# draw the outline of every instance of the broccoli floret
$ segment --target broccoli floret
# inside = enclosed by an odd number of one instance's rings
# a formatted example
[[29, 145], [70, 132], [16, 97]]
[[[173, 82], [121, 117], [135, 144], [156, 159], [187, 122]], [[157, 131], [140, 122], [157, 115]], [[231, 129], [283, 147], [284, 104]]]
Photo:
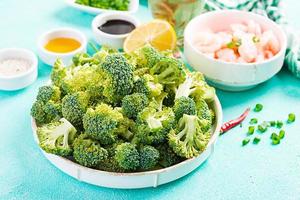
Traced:
[[160, 144], [157, 148], [160, 154], [159, 163], [158, 161], [159, 165], [160, 165], [165, 168], [176, 164], [184, 160], [181, 156], [180, 158], [167, 143], [162, 143], [164, 144]]
[[[89, 90], [93, 90], [96, 88], [101, 88], [101, 81], [100, 81], [102, 77], [100, 73], [98, 73], [98, 65], [97, 65], [86, 63], [86, 64], [81, 66], [77, 66], [73, 68], [68, 68], [65, 78], [62, 80], [61, 87], [65, 94], [70, 94], [76, 92]], [[103, 90], [99, 89], [99, 93], [103, 92], [101, 91]], [[92, 92], [95, 93], [95, 91]]]
[[61, 88], [62, 83], [64, 78], [66, 77], [67, 73], [67, 69], [63, 63], [61, 59], [57, 59], [55, 63], [54, 64], [51, 74], [51, 79], [52, 83], [60, 88]]
[[101, 81], [104, 89], [103, 91], [103, 95], [107, 98], [110, 103], [114, 104], [118, 104], [125, 95], [131, 94], [133, 87], [133, 72], [132, 67], [123, 55], [119, 54], [111, 54], [106, 57], [106, 58], [104, 62], [100, 65], [100, 71], [102, 79]]
[[133, 94], [125, 96], [122, 101], [122, 108], [123, 112], [127, 117], [132, 118], [136, 118], [139, 112], [141, 112], [148, 104], [148, 99], [146, 95], [141, 93], [133, 93]]
[[203, 76], [200, 72], [195, 72], [188, 74], [185, 81], [183, 83], [179, 85], [177, 90], [176, 93], [175, 99], [177, 99], [181, 97], [200, 97], [204, 99], [205, 101], [209, 102], [213, 101], [215, 94], [215, 90], [206, 83]]
[[120, 123], [123, 119], [123, 115], [119, 112], [115, 110], [110, 106], [106, 104], [102, 103], [102, 104], [98, 105], [95, 109], [89, 108], [83, 118], [83, 124], [85, 131], [85, 133], [91, 137], [92, 138], [98, 140], [101, 144], [106, 145], [111, 144], [115, 142], [117, 136], [116, 132], [119, 127]]
[[163, 105], [167, 106], [168, 107], [173, 107], [175, 102], [175, 98], [176, 90], [177, 88], [173, 86], [169, 87], [171, 86], [169, 86], [165, 87], [165, 90], [164, 90], [167, 95], [164, 99], [163, 101]]
[[72, 144], [76, 135], [76, 130], [72, 125], [71, 123], [66, 120], [67, 119], [62, 118], [57, 122], [53, 122], [42, 126], [37, 128], [37, 135], [39, 139], [39, 144], [40, 146], [45, 152], [54, 154], [62, 156], [67, 156], [71, 155], [73, 151]]
[[136, 59], [137, 67], [140, 68], [146, 68], [150, 69], [155, 66], [156, 62], [157, 64], [163, 56], [154, 48], [150, 45], [145, 45], [145, 46], [140, 48], [134, 52], [133, 53], [133, 57], [137, 58]]
[[181, 61], [171, 57], [163, 57], [159, 62], [155, 64], [155, 66], [150, 69], [150, 74], [154, 76], [158, 81], [159, 83], [169, 85], [175, 85], [177, 86], [183, 82], [184, 82], [185, 78], [185, 72], [183, 63]]
[[134, 92], [141, 93], [145, 94], [149, 98], [155, 97], [160, 95], [161, 94], [163, 90], [163, 86], [159, 83], [156, 81], [155, 81], [154, 77], [149, 74], [146, 74], [136, 80], [134, 84]]
[[116, 134], [119, 134], [117, 135], [123, 137], [121, 138], [128, 140], [126, 141], [130, 141], [132, 138], [134, 134], [132, 131], [133, 127], [135, 126], [135, 122], [132, 120], [124, 116], [122, 117], [124, 118], [120, 121], [117, 131], [116, 129]]
[[173, 110], [175, 115], [175, 119], [178, 120], [181, 118], [182, 118], [183, 114], [191, 115], [195, 115], [196, 113], [196, 105], [193, 99], [192, 99], [188, 97], [184, 97], [184, 96], [175, 100], [175, 105], [174, 103]]
[[195, 115], [188, 115], [184, 114], [182, 118], [180, 120], [176, 128], [171, 130], [168, 135], [169, 143], [169, 144], [177, 155], [187, 158], [191, 158], [197, 156], [205, 149], [210, 137], [210, 135], [208, 132], [204, 133], [202, 132], [201, 127], [201, 122], [199, 118]]
[[196, 109], [197, 115], [199, 118], [201, 122], [201, 128], [203, 132], [206, 132], [210, 130], [212, 126], [213, 122], [214, 114], [212, 110], [209, 107], [205, 100], [201, 98], [195, 98], [196, 100]]
[[133, 139], [133, 142], [138, 144], [142, 143], [143, 144], [150, 144], [148, 145], [155, 144], [153, 145], [159, 144], [165, 141], [167, 135], [170, 130], [174, 125], [175, 117], [173, 112], [171, 108], [166, 108], [161, 111], [156, 112], [158, 111], [156, 109], [149, 107], [148, 107], [138, 114], [137, 123], [135, 129], [135, 135]]
[[152, 146], [146, 145], [141, 148], [139, 152], [140, 158], [140, 168], [143, 170], [148, 170], [154, 168], [158, 162], [160, 155], [159, 156], [159, 151]]
[[83, 116], [86, 112], [89, 102], [89, 96], [87, 93], [83, 92], [78, 92], [76, 93], [70, 94], [65, 96], [62, 100], [62, 114], [64, 118], [65, 118], [72, 123], [75, 127], [82, 128], [82, 120]]
[[73, 156], [76, 161], [80, 164], [87, 167], [95, 167], [98, 165], [103, 161], [107, 159], [108, 155], [108, 154], [107, 150], [101, 147], [98, 141], [92, 139], [86, 134], [81, 134], [74, 142], [74, 149]]
[[37, 101], [32, 105], [31, 112], [31, 116], [35, 119], [37, 124], [39, 125], [49, 123], [53, 121], [56, 121], [60, 119], [62, 115], [61, 112], [61, 105], [60, 103], [56, 103], [50, 100], [51, 101], [49, 101], [45, 103], [41, 101]]
[[135, 170], [139, 167], [140, 163], [139, 164], [140, 157], [135, 145], [133, 144], [127, 143], [123, 143], [119, 145], [116, 148], [115, 158], [117, 162], [120, 167], [126, 170]]
[[57, 87], [53, 85], [49, 85], [47, 86], [43, 86], [39, 88], [38, 94], [36, 100], [37, 98], [37, 101], [45, 102], [45, 103], [51, 100], [55, 102], [56, 102], [60, 101], [61, 95], [60, 89]]

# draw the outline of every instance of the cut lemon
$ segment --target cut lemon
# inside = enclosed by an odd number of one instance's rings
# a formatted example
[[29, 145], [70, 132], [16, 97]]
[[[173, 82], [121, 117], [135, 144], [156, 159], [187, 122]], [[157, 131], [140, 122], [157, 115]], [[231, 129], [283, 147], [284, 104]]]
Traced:
[[124, 43], [124, 51], [128, 53], [129, 52], [133, 51], [147, 44], [150, 44], [157, 49], [162, 51], [165, 50], [173, 50], [176, 46], [176, 34], [172, 26], [166, 21], [156, 19], [152, 21], [142, 25], [138, 27], [133, 31], [132, 31], [126, 39]]

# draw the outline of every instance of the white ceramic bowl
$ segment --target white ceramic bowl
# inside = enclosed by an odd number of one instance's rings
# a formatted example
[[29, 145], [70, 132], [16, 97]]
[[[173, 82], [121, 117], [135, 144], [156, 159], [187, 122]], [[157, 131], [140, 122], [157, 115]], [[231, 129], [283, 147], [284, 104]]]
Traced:
[[[223, 115], [221, 105], [216, 95], [213, 106], [213, 108], [216, 114], [216, 118], [214, 126], [212, 130], [212, 135], [210, 140], [205, 151], [201, 154], [195, 158], [189, 159], [177, 164], [167, 168], [152, 171], [131, 173], [118, 173], [102, 171], [89, 168], [80, 165], [65, 158], [44, 152], [42, 149], [42, 151], [45, 157], [54, 165], [62, 171], [78, 180], [95, 185], [100, 186], [112, 188], [132, 189], [135, 188], [156, 187], [163, 184], [173, 181], [182, 177], [186, 175], [191, 172], [203, 163], [210, 155], [214, 150], [215, 145], [219, 135], [220, 130], [222, 123], [222, 119]], [[36, 124], [34, 120], [32, 120], [33, 136], [38, 144], [38, 139], [36, 133]]]
[[115, 12], [108, 12], [99, 15], [95, 17], [92, 23], [92, 30], [95, 38], [97, 42], [101, 45], [109, 46], [116, 49], [120, 49], [123, 48], [123, 44], [126, 38], [129, 34], [130, 33], [117, 35], [113, 34], [109, 34], [102, 31], [97, 28], [110, 20], [124, 20], [130, 22], [137, 27], [140, 23], [138, 19], [131, 15], [125, 13]]
[[17, 58], [26, 60], [30, 63], [30, 67], [26, 72], [12, 76], [1, 76], [0, 74], [0, 90], [4, 90], [9, 91], [18, 90], [26, 87], [30, 85], [37, 79], [38, 71], [38, 60], [35, 54], [32, 52], [28, 50], [19, 48], [7, 48], [5, 49], [1, 49], [0, 52], [0, 60]]
[[[40, 36], [38, 40], [38, 53], [41, 60], [45, 63], [49, 65], [54, 66], [53, 65], [57, 58], [61, 58], [64, 64], [67, 65], [71, 64], [72, 59], [75, 54], [82, 52], [86, 52], [87, 44], [87, 40], [84, 34], [79, 31], [75, 29], [69, 28], [60, 28], [52, 30], [51, 30], [47, 32]], [[65, 53], [57, 53], [46, 50], [44, 46], [46, 45], [48, 41], [59, 37], [66, 38], [71, 38], [76, 40], [81, 43], [81, 46], [77, 49], [71, 52]]]
[[[74, 2], [77, 0], [66, 0], [66, 3], [70, 6], [76, 9], [92, 14], [98, 14], [106, 12], [113, 11], [111, 10], [103, 9], [91, 7], [83, 5], [81, 5]], [[139, 0], [130, 0], [129, 8], [128, 11], [117, 11], [115, 12], [126, 13], [133, 13], [137, 12], [139, 5]]]
[[[280, 70], [283, 65], [287, 42], [286, 36], [281, 28], [271, 20], [267, 18], [254, 13], [234, 10], [226, 10], [222, 11], [215, 11], [206, 13], [198, 16], [191, 20], [187, 26], [184, 33], [184, 54], [187, 61], [194, 69], [202, 72], [210, 83], [221, 89], [232, 91], [239, 91], [249, 89], [271, 78]], [[263, 62], [255, 63], [230, 63], [221, 61], [208, 57], [195, 48], [194, 43], [198, 30], [209, 28], [216, 31], [229, 29], [229, 25], [232, 23], [242, 23], [251, 19], [260, 24], [263, 30], [272, 30], [275, 34], [280, 42], [281, 50], [273, 57]]]

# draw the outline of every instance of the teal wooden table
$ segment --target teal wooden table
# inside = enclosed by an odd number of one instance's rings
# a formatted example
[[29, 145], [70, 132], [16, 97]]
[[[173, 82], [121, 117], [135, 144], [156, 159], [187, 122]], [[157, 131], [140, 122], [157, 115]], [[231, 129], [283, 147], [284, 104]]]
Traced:
[[[277, 75], [267, 82], [249, 91], [237, 93], [218, 91], [218, 95], [221, 101], [224, 111], [224, 120], [228, 120], [237, 116], [248, 106], [253, 106], [258, 102], [264, 105], [264, 110], [258, 114], [250, 113], [261, 120], [286, 119], [288, 113], [293, 112], [299, 117], [297, 122], [285, 127], [286, 133], [285, 139], [277, 146], [270, 145], [269, 133], [262, 135], [262, 141], [257, 145], [250, 144], [245, 147], [241, 147], [241, 141], [245, 138], [247, 126], [238, 127], [219, 138], [215, 151], [208, 161], [187, 176], [174, 182], [155, 188], [132, 190], [121, 190], [98, 187], [79, 182], [58, 170], [46, 160], [35, 143], [31, 131], [29, 111], [39, 86], [45, 84], [48, 80], [51, 67], [44, 65], [40, 60], [39, 65], [39, 78], [31, 87], [15, 92], [0, 92], [0, 199], [44, 199], [115, 199], [179, 199], [246, 200], [250, 199], [293, 200], [300, 199], [300, 82], [284, 69]], [[90, 26], [93, 16], [81, 12], [68, 7], [60, 0], [29, 0], [25, 1], [9, 0], [0, 0], [0, 48], [7, 47], [22, 47], [30, 49], [36, 52], [36, 45], [37, 37], [43, 32], [52, 28], [65, 26], [78, 28], [92, 40]], [[299, 28], [300, 23], [298, 20], [300, 3], [295, 0], [286, 0], [287, 17], [293, 25]], [[141, 6], [137, 15], [143, 22], [151, 18], [146, 7]]]

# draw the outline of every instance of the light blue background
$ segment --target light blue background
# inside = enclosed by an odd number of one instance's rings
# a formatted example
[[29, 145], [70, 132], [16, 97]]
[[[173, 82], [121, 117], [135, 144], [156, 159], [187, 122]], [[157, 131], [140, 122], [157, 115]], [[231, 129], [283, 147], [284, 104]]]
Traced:
[[[218, 92], [224, 111], [224, 120], [228, 120], [237, 116], [248, 106], [252, 106], [259, 102], [264, 104], [265, 108], [260, 114], [250, 114], [262, 120], [280, 119], [285, 120], [288, 113], [293, 112], [297, 114], [298, 122], [285, 127], [286, 137], [279, 146], [270, 145], [269, 133], [262, 135], [262, 142], [257, 145], [250, 144], [242, 149], [241, 142], [245, 137], [247, 127], [244, 122], [243, 128], [238, 127], [219, 138], [215, 152], [209, 160], [188, 176], [174, 182], [155, 188], [132, 190], [121, 190], [98, 187], [79, 182], [58, 170], [45, 159], [33, 139], [30, 124], [30, 117], [29, 112], [39, 87], [47, 82], [51, 68], [40, 62], [39, 67], [39, 77], [36, 83], [25, 89], [14, 92], [0, 92], [0, 199], [155, 199], [210, 199], [214, 200], [257, 199], [280, 199], [293, 200], [300, 199], [300, 81], [295, 78], [285, 69], [269, 81], [249, 91], [238, 93]], [[90, 38], [92, 38], [90, 27], [93, 16], [81, 12], [68, 7], [60, 0], [0, 0], [0, 47], [22, 47], [30, 49], [36, 52], [36, 45], [37, 37], [43, 32], [56, 27], [68, 26], [80, 29]], [[299, 28], [299, 1], [293, 0], [286, 0], [287, 17], [293, 25]], [[137, 15], [141, 20], [145, 21], [151, 17], [145, 7], [141, 7]]]

